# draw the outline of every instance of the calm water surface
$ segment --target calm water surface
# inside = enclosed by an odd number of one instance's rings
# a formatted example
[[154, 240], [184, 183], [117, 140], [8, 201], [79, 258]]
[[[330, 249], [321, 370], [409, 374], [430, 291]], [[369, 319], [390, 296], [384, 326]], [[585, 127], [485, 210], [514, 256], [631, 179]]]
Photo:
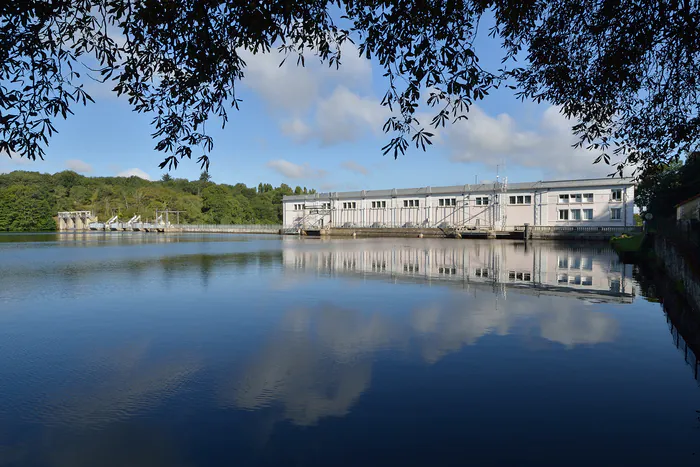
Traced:
[[0, 235], [0, 466], [178, 466], [559, 465], [697, 465], [700, 461], [700, 400], [694, 353], [687, 349], [660, 304], [643, 297], [631, 267], [620, 264], [607, 246], [414, 239], [350, 240], [324, 241], [292, 237], [101, 234]]

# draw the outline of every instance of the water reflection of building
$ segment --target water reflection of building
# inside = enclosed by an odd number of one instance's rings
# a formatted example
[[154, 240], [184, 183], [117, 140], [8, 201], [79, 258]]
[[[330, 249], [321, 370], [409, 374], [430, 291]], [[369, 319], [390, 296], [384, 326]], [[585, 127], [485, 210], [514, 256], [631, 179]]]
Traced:
[[393, 244], [382, 241], [374, 242], [342, 243], [336, 247], [331, 243], [320, 249], [308, 244], [299, 244], [283, 250], [284, 265], [288, 268], [308, 270], [333, 274], [356, 274], [366, 277], [389, 278], [399, 281], [413, 281], [457, 284], [463, 287], [478, 286], [490, 286], [503, 292], [510, 288], [542, 293], [574, 295], [583, 298], [613, 301], [631, 302], [635, 292], [631, 266], [619, 262], [617, 255], [608, 247], [593, 249], [588, 244], [585, 248], [547, 243], [534, 243], [527, 245], [521, 243], [468, 241], [449, 243], [424, 239], [419, 241], [403, 241]]

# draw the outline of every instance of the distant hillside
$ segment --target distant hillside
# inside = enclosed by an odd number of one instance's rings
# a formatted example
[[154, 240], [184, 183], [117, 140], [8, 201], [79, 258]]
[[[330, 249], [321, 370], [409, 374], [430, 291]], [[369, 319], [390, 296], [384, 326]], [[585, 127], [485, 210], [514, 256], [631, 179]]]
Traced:
[[277, 224], [282, 222], [281, 200], [283, 195], [306, 192], [306, 188], [296, 187], [295, 190], [284, 184], [276, 188], [269, 184], [259, 184], [257, 188], [250, 188], [243, 184], [229, 185], [210, 182], [208, 174], [203, 173], [199, 180], [193, 181], [171, 178], [166, 174], [161, 181], [152, 182], [136, 177], [86, 177], [71, 171], [65, 171], [51, 175], [34, 172], [16, 171], [8, 174], [0, 174], [0, 231], [21, 231], [54, 230], [56, 213], [60, 211], [89, 210], [95, 212], [100, 220], [105, 220], [116, 214], [125, 220], [139, 213], [144, 220], [154, 218], [155, 209], [168, 209], [185, 211], [180, 217], [180, 223], [232, 224]]

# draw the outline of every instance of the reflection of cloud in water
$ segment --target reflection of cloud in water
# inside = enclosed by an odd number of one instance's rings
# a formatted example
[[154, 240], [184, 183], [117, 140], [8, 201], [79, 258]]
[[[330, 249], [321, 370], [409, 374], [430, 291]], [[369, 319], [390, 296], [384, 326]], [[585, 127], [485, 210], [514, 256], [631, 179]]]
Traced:
[[240, 408], [253, 410], [282, 403], [284, 416], [301, 425], [312, 425], [324, 416], [343, 416], [362, 393], [368, 388], [371, 378], [371, 360], [362, 356], [367, 354], [366, 346], [381, 341], [375, 317], [340, 309], [322, 308], [316, 311], [296, 310], [287, 315], [285, 323], [291, 331], [275, 335], [270, 345], [257, 356], [233, 390], [233, 399], [227, 402]]
[[46, 400], [36, 407], [36, 416], [48, 425], [91, 426], [104, 426], [117, 421], [126, 419], [141, 411], [145, 411], [160, 404], [180, 391], [183, 385], [189, 381], [198, 370], [197, 363], [187, 356], [176, 356], [154, 359], [148, 356], [149, 345], [147, 342], [140, 342], [113, 353], [104, 355], [96, 355], [88, 360], [85, 365], [76, 370], [71, 383], [48, 396]]
[[280, 409], [283, 417], [301, 425], [312, 425], [325, 416], [343, 416], [370, 385], [374, 354], [383, 349], [402, 349], [417, 348], [424, 361], [433, 364], [446, 355], [474, 343], [487, 334], [507, 335], [518, 331], [519, 324], [535, 322], [542, 338], [570, 347], [612, 341], [617, 333], [617, 322], [611, 315], [593, 311], [583, 302], [550, 297], [540, 298], [512, 295], [513, 300], [496, 302], [496, 295], [485, 293], [468, 295], [451, 293], [449, 299], [427, 306], [416, 307], [408, 314], [369, 313], [338, 308], [326, 304], [316, 309], [294, 309], [286, 315], [280, 330], [271, 339], [267, 347], [254, 358], [229, 393], [224, 394], [225, 404], [251, 410], [273, 407]]
[[594, 344], [613, 341], [617, 331], [617, 322], [611, 315], [593, 311], [583, 302], [544, 297], [539, 299], [515, 296], [515, 300], [501, 302], [499, 306], [494, 306], [494, 295], [482, 294], [474, 297], [465, 305], [455, 300], [445, 304], [416, 309], [411, 314], [411, 330], [420, 342], [422, 354], [427, 362], [434, 362], [446, 354], [458, 350], [464, 345], [472, 345], [482, 336], [492, 333], [503, 335], [510, 334], [515, 326], [526, 320], [537, 323], [542, 338], [571, 347], [582, 344]]

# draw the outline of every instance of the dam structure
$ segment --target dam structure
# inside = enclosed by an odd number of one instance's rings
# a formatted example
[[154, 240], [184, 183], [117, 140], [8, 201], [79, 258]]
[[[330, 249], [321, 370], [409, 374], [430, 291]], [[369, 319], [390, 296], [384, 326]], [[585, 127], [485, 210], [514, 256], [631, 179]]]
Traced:
[[482, 234], [492, 238], [522, 236], [525, 230], [534, 238], [546, 238], [548, 234], [563, 234], [572, 232], [608, 235], [634, 229], [634, 181], [629, 178], [611, 178], [510, 183], [504, 178], [494, 183], [470, 184], [453, 186], [335, 192], [284, 196], [283, 201], [283, 225], [287, 233], [301, 232], [335, 235], [343, 235], [343, 231], [369, 235], [373, 233], [389, 235], [401, 232], [411, 233], [418, 231], [427, 236], [477, 236]]

